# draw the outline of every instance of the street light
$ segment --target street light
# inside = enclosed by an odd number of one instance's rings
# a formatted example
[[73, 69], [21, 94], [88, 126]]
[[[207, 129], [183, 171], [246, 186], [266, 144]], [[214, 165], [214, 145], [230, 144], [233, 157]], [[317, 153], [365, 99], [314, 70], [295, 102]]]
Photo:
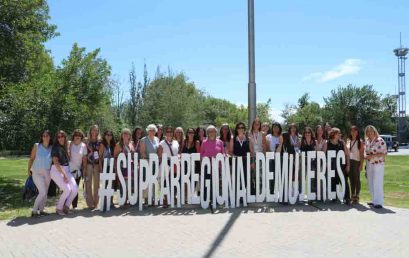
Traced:
[[254, 0], [248, 0], [248, 52], [249, 72], [248, 95], [248, 125], [249, 127], [256, 116], [256, 93], [255, 70], [255, 48], [254, 44], [255, 40], [254, 25]]

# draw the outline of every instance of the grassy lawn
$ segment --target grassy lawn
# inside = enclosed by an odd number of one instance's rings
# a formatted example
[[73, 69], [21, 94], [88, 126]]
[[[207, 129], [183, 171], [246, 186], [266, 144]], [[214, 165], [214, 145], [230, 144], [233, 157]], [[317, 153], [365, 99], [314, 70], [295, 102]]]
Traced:
[[[0, 159], [0, 220], [10, 219], [22, 216], [30, 216], [33, 203], [22, 202], [21, 191], [27, 176], [27, 165], [28, 159], [24, 158], [9, 158], [7, 159]], [[409, 156], [387, 156], [385, 175], [385, 205], [398, 207], [409, 208]], [[361, 199], [364, 203], [369, 200], [369, 194], [366, 179], [363, 172], [361, 175], [362, 186], [361, 195]], [[47, 212], [55, 212], [55, 205], [57, 198], [48, 198]], [[78, 208], [85, 208], [85, 202], [82, 196], [82, 185], [81, 183]]]
[[[28, 158], [9, 158], [5, 159], [0, 159], [0, 220], [10, 219], [23, 216], [31, 216], [31, 209], [34, 203], [34, 200], [30, 202], [26, 202], [22, 200], [22, 189], [27, 178], [27, 172]], [[46, 207], [46, 211], [50, 213], [55, 212], [55, 205], [58, 200], [58, 197], [48, 198]], [[78, 203], [78, 208], [82, 208], [86, 207], [84, 199], [82, 196], [82, 180], [81, 183], [80, 195]]]

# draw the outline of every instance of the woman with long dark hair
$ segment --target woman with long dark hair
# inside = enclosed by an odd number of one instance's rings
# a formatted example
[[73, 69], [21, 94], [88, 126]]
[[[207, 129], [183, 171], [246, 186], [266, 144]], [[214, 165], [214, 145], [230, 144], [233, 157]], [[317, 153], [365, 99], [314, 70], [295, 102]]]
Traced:
[[228, 148], [229, 150], [229, 145], [232, 137], [230, 128], [228, 124], [226, 123], [221, 126], [219, 134], [219, 138], [224, 144], [225, 151], [227, 152]]
[[50, 170], [52, 160], [51, 155], [51, 148], [52, 142], [50, 130], [46, 130], [42, 132], [38, 143], [33, 146], [28, 164], [28, 174], [32, 176], [34, 182], [38, 190], [38, 194], [35, 200], [31, 215], [33, 217], [37, 217], [41, 215], [48, 215], [44, 210], [47, 199], [47, 191], [51, 181]]
[[[69, 165], [71, 173], [75, 179], [78, 187], [80, 184], [81, 178], [82, 178], [87, 166], [87, 148], [86, 144], [82, 142], [84, 138], [84, 133], [79, 129], [74, 130], [68, 149], [70, 160]], [[77, 208], [78, 200], [78, 193], [72, 203], [73, 210]]]
[[197, 152], [200, 153], [201, 151], [201, 146], [204, 140], [206, 139], [207, 135], [206, 129], [203, 127], [197, 127], [196, 130], [195, 139], [197, 142]]
[[62, 192], [56, 207], [56, 213], [59, 215], [64, 215], [70, 213], [69, 207], [71, 206], [72, 202], [76, 196], [78, 192], [78, 187], [74, 178], [71, 174], [69, 170], [69, 158], [67, 146], [68, 144], [67, 138], [67, 134], [63, 131], [59, 130], [56, 135], [56, 139], [51, 151], [51, 155], [53, 162], [50, 173], [51, 175], [51, 179], [55, 182]]
[[353, 203], [359, 203], [359, 197], [361, 186], [360, 173], [363, 169], [364, 159], [364, 153], [365, 145], [360, 136], [359, 130], [357, 126], [351, 126], [349, 138], [346, 145], [349, 150], [350, 154], [350, 169], [349, 176], [351, 188], [351, 195]]
[[195, 133], [195, 129], [193, 128], [188, 128], [187, 132], [186, 133], [186, 137], [183, 144], [182, 153], [186, 153], [190, 154], [195, 153], [197, 152], [196, 148]]
[[[312, 130], [310, 127], [305, 127], [303, 131], [301, 142], [301, 146], [300, 148], [301, 152], [315, 151], [316, 149], [315, 143], [316, 144]], [[317, 190], [317, 182], [316, 159], [312, 159], [311, 164], [311, 170], [314, 171], [315, 176], [314, 177], [311, 181], [311, 192], [316, 194]], [[306, 155], [306, 160], [303, 162], [307, 162], [307, 152]]]
[[[101, 158], [100, 167], [100, 171], [103, 171], [104, 163], [107, 162], [107, 171], [110, 171], [110, 159], [115, 157], [114, 156], [114, 152], [115, 146], [116, 144], [114, 135], [112, 130], [105, 130], [103, 133], [101, 143], [99, 147], [99, 155]], [[108, 204], [108, 200], [104, 197], [104, 202], [106, 201], [105, 205], [103, 205], [104, 209], [103, 211], [105, 211], [107, 206], [109, 205], [113, 206], [113, 199], [111, 196], [111, 200], [110, 204]], [[104, 187], [107, 187], [108, 182], [106, 182]], [[116, 189], [116, 185], [113, 185], [113, 189]], [[115, 172], [115, 169], [112, 170]]]
[[141, 127], [138, 126], [133, 130], [132, 135], [132, 143], [134, 147], [135, 152], [139, 154], [137, 155], [140, 155], [140, 140], [142, 139], [143, 135], [143, 131]]
[[247, 191], [250, 191], [253, 186], [249, 186], [247, 180], [247, 153], [254, 153], [253, 144], [251, 143], [249, 138], [246, 132], [246, 127], [244, 123], [243, 122], [240, 122], [236, 123], [234, 131], [233, 136], [230, 141], [229, 149], [230, 155], [237, 157], [242, 157], [242, 162], [244, 171], [244, 180]]

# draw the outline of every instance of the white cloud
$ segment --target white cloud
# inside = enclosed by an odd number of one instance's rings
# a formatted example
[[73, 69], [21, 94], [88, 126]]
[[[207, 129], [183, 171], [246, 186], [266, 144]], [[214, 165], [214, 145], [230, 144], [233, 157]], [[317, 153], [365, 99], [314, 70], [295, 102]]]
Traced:
[[359, 59], [346, 59], [344, 62], [338, 65], [332, 69], [324, 72], [318, 72], [312, 73], [304, 77], [303, 76], [303, 81], [312, 80], [321, 83], [327, 82], [341, 77], [346, 75], [355, 74], [359, 72], [360, 71], [362, 67], [363, 61]]

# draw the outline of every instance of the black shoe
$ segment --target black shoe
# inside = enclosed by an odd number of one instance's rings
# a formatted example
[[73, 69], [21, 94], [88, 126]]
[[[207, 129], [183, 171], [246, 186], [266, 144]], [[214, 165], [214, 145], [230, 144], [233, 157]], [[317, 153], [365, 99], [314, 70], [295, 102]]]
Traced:
[[347, 205], [351, 205], [351, 200], [349, 199], [347, 199], [343, 202]]
[[371, 202], [368, 202], [367, 204], [368, 206], [372, 206], [375, 205]]
[[378, 209], [382, 209], [384, 207], [381, 205], [374, 205], [374, 208]]
[[34, 218], [39, 218], [40, 217], [40, 213], [32, 211], [31, 213], [31, 217]]
[[44, 216], [50, 215], [49, 214], [49, 213], [42, 211], [40, 211], [39, 215]]

